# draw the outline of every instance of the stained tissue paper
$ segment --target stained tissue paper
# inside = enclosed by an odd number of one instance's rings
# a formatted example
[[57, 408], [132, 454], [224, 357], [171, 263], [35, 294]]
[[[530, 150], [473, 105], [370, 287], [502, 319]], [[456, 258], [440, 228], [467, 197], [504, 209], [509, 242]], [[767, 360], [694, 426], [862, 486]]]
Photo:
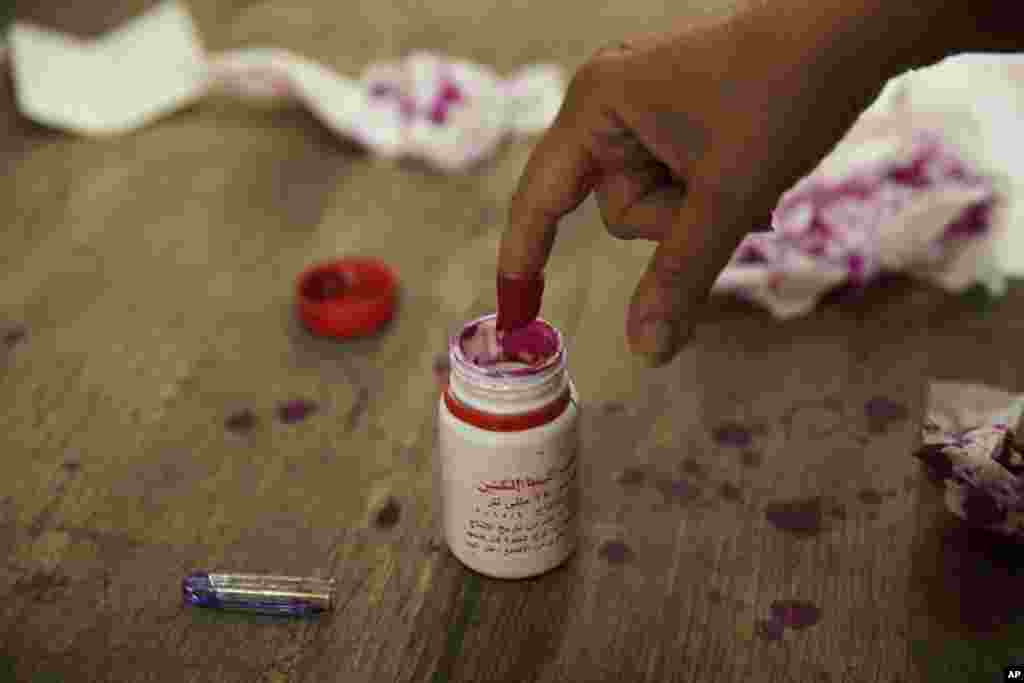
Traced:
[[930, 386], [926, 420], [922, 428], [923, 445], [915, 454], [927, 467], [933, 479], [945, 488], [946, 505], [953, 513], [973, 526], [1008, 535], [1019, 541], [1024, 541], [1024, 435], [1021, 417], [1024, 412], [1024, 395], [1015, 395], [989, 386], [948, 382], [933, 382]]
[[772, 231], [748, 234], [715, 284], [715, 293], [731, 293], [763, 305], [780, 319], [808, 314], [824, 294], [836, 286], [864, 287], [882, 272], [905, 272], [957, 293], [979, 284], [995, 295], [1004, 293], [1007, 278], [1024, 276], [1024, 134], [1024, 54], [962, 54], [889, 80], [879, 96], [817, 168], [783, 195], [772, 215]]
[[462, 170], [488, 157], [506, 134], [532, 135], [552, 124], [565, 94], [562, 70], [552, 65], [533, 65], [504, 80], [486, 67], [427, 52], [414, 53], [402, 60], [369, 65], [358, 80], [348, 79], [309, 59], [278, 48], [244, 48], [211, 55], [204, 52], [191, 17], [182, 3], [170, 0], [98, 39], [85, 41], [26, 23], [15, 23], [9, 32], [9, 49], [19, 109], [32, 120], [84, 136], [105, 136], [128, 133], [189, 105], [214, 91], [254, 100], [294, 100], [304, 105], [336, 135], [355, 140], [384, 157], [415, 157], [446, 171]]

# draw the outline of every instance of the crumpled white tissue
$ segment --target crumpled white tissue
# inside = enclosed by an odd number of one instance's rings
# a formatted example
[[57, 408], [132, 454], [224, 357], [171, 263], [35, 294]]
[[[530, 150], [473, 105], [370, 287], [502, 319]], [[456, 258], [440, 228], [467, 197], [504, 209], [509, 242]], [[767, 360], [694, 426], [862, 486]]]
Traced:
[[979, 284], [996, 296], [1004, 293], [1007, 278], [1024, 274], [1024, 54], [960, 54], [890, 80], [877, 98], [815, 170], [784, 194], [772, 215], [772, 231], [752, 233], [745, 238], [714, 285], [713, 293], [732, 293], [765, 306], [779, 319], [808, 314], [824, 294], [838, 286], [864, 287], [883, 272], [905, 272], [957, 293]]
[[933, 480], [944, 488], [946, 506], [951, 512], [971, 525], [1010, 536], [1018, 542], [1024, 541], [1024, 423], [1024, 396], [987, 385], [932, 381], [930, 385], [926, 418], [921, 431], [922, 445], [913, 455], [925, 464]]
[[243, 48], [210, 55], [204, 52], [191, 16], [181, 2], [168, 0], [98, 39], [85, 41], [27, 23], [15, 22], [9, 33], [9, 58], [12, 64], [18, 107], [26, 116], [42, 124], [86, 136], [111, 136], [135, 131], [214, 92], [232, 93], [251, 100], [297, 100], [338, 136], [356, 140], [384, 158], [415, 157], [446, 171], [460, 171], [490, 156], [506, 134], [530, 135], [543, 131], [554, 121], [565, 94], [563, 70], [554, 65], [532, 65], [504, 80], [487, 67], [426, 52], [412, 53], [402, 60], [369, 65], [358, 80], [342, 77], [317, 62], [279, 48]]

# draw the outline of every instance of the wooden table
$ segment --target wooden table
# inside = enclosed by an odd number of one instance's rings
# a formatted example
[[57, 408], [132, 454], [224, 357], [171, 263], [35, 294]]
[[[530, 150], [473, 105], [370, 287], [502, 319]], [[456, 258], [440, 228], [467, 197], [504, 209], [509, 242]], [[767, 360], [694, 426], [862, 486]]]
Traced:
[[[963, 531], [912, 459], [929, 375], [1024, 388], [1024, 365], [1017, 358], [1024, 293], [1019, 287], [987, 311], [936, 291], [897, 282], [860, 300], [832, 303], [805, 319], [780, 324], [753, 307], [721, 300], [712, 306], [693, 346], [668, 368], [652, 371], [630, 366], [623, 336], [625, 304], [652, 247], [608, 238], [591, 202], [566, 221], [551, 264], [543, 314], [568, 335], [572, 371], [584, 402], [584, 537], [569, 565], [537, 580], [501, 583], [465, 570], [440, 544], [434, 485], [436, 391], [431, 366], [453, 325], [494, 309], [494, 261], [506, 204], [530, 145], [506, 144], [493, 162], [471, 173], [445, 177], [415, 165], [381, 163], [339, 142], [300, 109], [264, 110], [227, 100], [208, 100], [135, 135], [104, 141], [79, 140], [20, 119], [8, 84], [1, 96], [0, 265], [0, 447], [5, 475], [0, 480], [0, 681], [445, 682], [844, 682], [973, 681], [1003, 667], [1019, 639], [1014, 622], [1022, 606], [1013, 550]], [[682, 9], [652, 0], [611, 3], [603, 15], [565, 4], [439, 1], [429, 4], [318, 3], [300, 12], [285, 2], [193, 4], [197, 21], [210, 48], [277, 43], [351, 74], [367, 62], [420, 47], [439, 47], [507, 71], [524, 62], [554, 60], [573, 68], [605, 41], [659, 26]], [[402, 301], [396, 320], [378, 338], [343, 344], [314, 339], [293, 320], [293, 280], [307, 264], [344, 253], [384, 257], [402, 277]], [[193, 567], [329, 575], [338, 580], [340, 605], [332, 616], [312, 622], [251, 618], [182, 607], [179, 580]], [[61, 29], [96, 34], [142, 8], [48, 2], [28, 16]], [[316, 402], [315, 413], [293, 424], [278, 419], [279, 403], [298, 398]], [[868, 420], [863, 406], [873, 398], [890, 402], [894, 420]]]

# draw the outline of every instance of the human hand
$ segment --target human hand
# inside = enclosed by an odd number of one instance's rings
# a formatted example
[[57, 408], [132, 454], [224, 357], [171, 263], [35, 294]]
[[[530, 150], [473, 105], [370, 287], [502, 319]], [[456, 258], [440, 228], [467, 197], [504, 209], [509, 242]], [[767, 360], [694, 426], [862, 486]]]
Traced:
[[590, 193], [595, 193], [607, 231], [618, 239], [656, 241], [656, 250], [632, 297], [625, 323], [630, 348], [655, 366], [669, 362], [692, 336], [698, 309], [745, 233], [765, 224], [778, 197], [828, 151], [871, 97], [881, 78], [868, 67], [861, 73], [843, 66], [843, 50], [832, 47], [826, 37], [786, 36], [760, 25], [754, 16], [740, 15], [719, 23], [606, 47], [578, 69], [556, 121], [533, 151], [510, 205], [508, 226], [502, 237], [498, 262], [499, 276], [514, 278], [539, 277], [552, 249], [559, 219], [577, 208]]

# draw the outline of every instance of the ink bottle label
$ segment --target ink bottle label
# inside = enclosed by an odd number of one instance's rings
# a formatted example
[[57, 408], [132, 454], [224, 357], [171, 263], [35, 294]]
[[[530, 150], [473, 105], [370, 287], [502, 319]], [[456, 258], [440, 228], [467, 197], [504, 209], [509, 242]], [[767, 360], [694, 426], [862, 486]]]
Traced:
[[493, 314], [471, 322], [450, 341], [451, 374], [448, 386], [439, 403], [440, 488], [444, 539], [455, 556], [469, 568], [495, 578], [523, 578], [543, 573], [564, 563], [574, 551], [578, 540], [579, 478], [578, 398], [566, 368], [566, 355], [560, 332], [541, 319], [520, 330], [498, 334]]

